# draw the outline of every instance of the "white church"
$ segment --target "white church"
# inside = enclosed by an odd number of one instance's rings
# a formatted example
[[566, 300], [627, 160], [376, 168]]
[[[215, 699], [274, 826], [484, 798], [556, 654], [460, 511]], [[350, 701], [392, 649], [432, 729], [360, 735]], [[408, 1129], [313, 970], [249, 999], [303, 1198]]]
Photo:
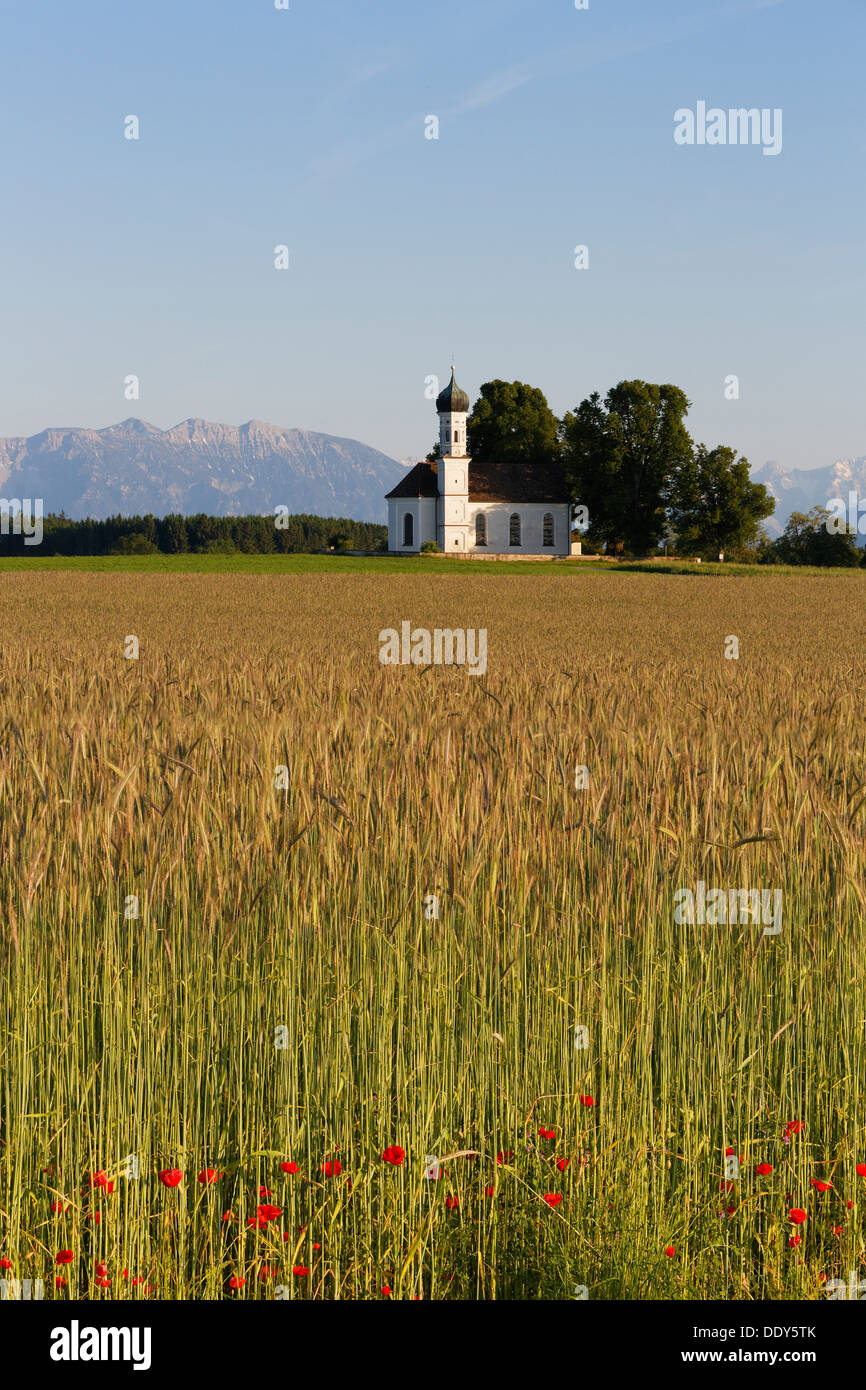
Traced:
[[426, 542], [435, 542], [445, 554], [563, 557], [581, 552], [578, 538], [572, 546], [571, 510], [563, 482], [555, 470], [508, 464], [475, 464], [466, 454], [467, 417], [470, 404], [468, 394], [457, 385], [453, 366], [450, 383], [435, 400], [440, 424], [440, 459], [416, 464], [388, 495], [388, 548], [391, 553], [417, 553]]

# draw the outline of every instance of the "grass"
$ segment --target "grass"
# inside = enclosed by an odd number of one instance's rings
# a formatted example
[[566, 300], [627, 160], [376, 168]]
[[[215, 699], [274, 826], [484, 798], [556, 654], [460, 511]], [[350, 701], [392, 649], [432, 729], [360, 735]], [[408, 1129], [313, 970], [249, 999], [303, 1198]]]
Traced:
[[234, 555], [205, 554], [161, 555], [135, 556], [0, 556], [0, 572], [40, 573], [67, 569], [72, 572], [167, 574], [203, 573], [224, 574], [362, 574], [391, 575], [444, 574], [459, 575], [496, 574], [548, 576], [633, 572], [702, 576], [761, 577], [787, 575], [794, 577], [863, 576], [858, 569], [833, 570], [826, 568], [707, 563], [703, 564], [675, 559], [615, 562], [593, 557], [579, 557], [553, 561], [479, 561], [419, 556], [367, 556], [295, 554], [287, 555], [238, 554]]
[[[14, 1277], [44, 1279], [46, 1298], [350, 1298], [565, 1299], [584, 1284], [591, 1299], [819, 1299], [822, 1280], [861, 1266], [864, 1242], [866, 1126], [866, 883], [865, 575], [761, 575], [761, 584], [582, 569], [577, 599], [570, 570], [533, 566], [533, 575], [447, 572], [431, 587], [423, 562], [392, 562], [393, 582], [323, 568], [286, 574], [41, 573], [0, 574], [0, 805], [0, 1249]], [[379, 665], [378, 632], [409, 618], [414, 625], [487, 628], [488, 672]], [[759, 926], [676, 926], [673, 895], [696, 884], [783, 889], [783, 932], [765, 937]], [[743, 1156], [740, 1177], [725, 1191], [725, 1148]], [[427, 1155], [447, 1156], [439, 1182], [423, 1178]], [[260, 1231], [254, 1213], [263, 1200], [280, 1210]], [[124, 659], [125, 636], [139, 635], [140, 660]], [[728, 635], [740, 637], [740, 660], [723, 657]], [[157, 1173], [176, 1167], [184, 1177], [168, 1190]], [[74, 1254], [55, 1289], [57, 1251]], [[395, 1143], [406, 1152], [398, 1167], [381, 1160]], [[575, 790], [575, 765], [588, 767], [589, 788]], [[439, 918], [425, 916], [425, 895], [439, 896]], [[141, 1177], [124, 1177], [134, 1153]]]

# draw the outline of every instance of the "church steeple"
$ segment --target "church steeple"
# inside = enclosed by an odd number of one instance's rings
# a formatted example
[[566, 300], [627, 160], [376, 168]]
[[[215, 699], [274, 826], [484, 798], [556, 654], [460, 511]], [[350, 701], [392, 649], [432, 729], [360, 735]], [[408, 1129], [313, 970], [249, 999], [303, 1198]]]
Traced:
[[440, 452], [442, 456], [466, 457], [466, 420], [470, 403], [468, 394], [456, 383], [455, 369], [452, 363], [450, 383], [439, 394], [436, 401], [436, 408], [440, 418]]

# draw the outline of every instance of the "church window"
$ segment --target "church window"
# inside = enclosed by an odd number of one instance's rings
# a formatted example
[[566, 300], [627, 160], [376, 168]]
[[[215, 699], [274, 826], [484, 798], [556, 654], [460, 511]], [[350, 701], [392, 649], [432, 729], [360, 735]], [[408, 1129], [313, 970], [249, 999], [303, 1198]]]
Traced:
[[412, 546], [414, 541], [414, 519], [412, 513], [406, 513], [404, 516], [403, 531], [403, 546]]
[[509, 544], [513, 547], [519, 547], [521, 544], [521, 524], [519, 515], [516, 512], [510, 515], [509, 530]]
[[487, 546], [487, 535], [486, 516], [483, 514], [477, 514], [475, 520], [475, 542], [476, 546]]
[[553, 515], [549, 513], [544, 515], [543, 520], [543, 547], [554, 547], [554, 524]]

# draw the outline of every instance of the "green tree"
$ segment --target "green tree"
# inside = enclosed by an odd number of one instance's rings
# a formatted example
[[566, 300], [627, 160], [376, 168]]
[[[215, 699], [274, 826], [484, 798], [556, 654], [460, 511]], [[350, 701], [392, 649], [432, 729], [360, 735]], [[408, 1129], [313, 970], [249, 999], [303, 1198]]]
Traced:
[[748, 461], [727, 445], [709, 449], [701, 443], [679, 469], [674, 483], [670, 518], [677, 540], [677, 550], [715, 555], [719, 552], [750, 546], [757, 541], [761, 521], [772, 514], [775, 503], [765, 486], [751, 482]]
[[693, 445], [683, 421], [690, 404], [680, 388], [635, 380], [621, 382], [609, 390], [603, 402], [596, 392], [562, 420], [563, 463], [574, 501], [589, 508], [589, 539], [639, 556], [656, 550], [665, 534], [674, 479], [690, 458]]
[[557, 462], [560, 455], [559, 424], [542, 391], [523, 383], [495, 380], [484, 384], [467, 421], [467, 453], [477, 463], [523, 464], [544, 468]]
[[794, 511], [789, 518], [782, 537], [776, 542], [775, 550], [782, 563], [797, 565], [830, 566], [859, 566], [863, 560], [863, 556], [856, 543], [856, 536], [843, 532], [835, 533], [827, 528], [832, 514], [825, 508], [816, 505], [806, 514]]

